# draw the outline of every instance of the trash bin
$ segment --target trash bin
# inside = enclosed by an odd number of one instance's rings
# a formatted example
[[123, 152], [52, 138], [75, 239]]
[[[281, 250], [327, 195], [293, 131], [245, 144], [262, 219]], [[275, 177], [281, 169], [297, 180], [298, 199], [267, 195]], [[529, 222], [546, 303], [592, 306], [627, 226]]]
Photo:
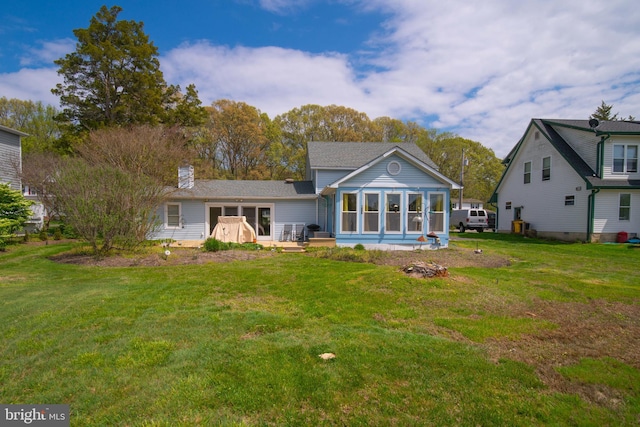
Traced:
[[522, 232], [524, 221], [520, 220], [515, 220], [513, 221], [512, 222], [512, 226], [513, 232], [517, 234], [521, 234]]
[[628, 241], [628, 233], [623, 231], [617, 234], [617, 238], [616, 242], [619, 243], [624, 243]]

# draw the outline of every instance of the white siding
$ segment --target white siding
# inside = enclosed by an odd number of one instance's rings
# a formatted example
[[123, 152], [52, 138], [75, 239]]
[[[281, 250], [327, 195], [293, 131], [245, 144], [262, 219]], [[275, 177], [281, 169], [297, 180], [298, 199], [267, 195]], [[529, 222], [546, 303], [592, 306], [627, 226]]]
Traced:
[[613, 173], [613, 146], [619, 144], [631, 144], [640, 146], [640, 141], [637, 137], [617, 136], [613, 136], [606, 141], [604, 149], [603, 178], [604, 180], [610, 179], [614, 180], [627, 179], [640, 179], [640, 172], [634, 173]]
[[[599, 234], [616, 233], [624, 231], [630, 234], [640, 235], [640, 190], [602, 190], [595, 196], [594, 229], [594, 233]], [[622, 192], [631, 194], [631, 200], [630, 221], [619, 221], [619, 196]]]
[[[586, 190], [585, 182], [577, 175], [573, 169], [546, 139], [541, 136], [537, 141], [534, 137], [535, 132], [530, 132], [510, 166], [498, 190], [498, 231], [510, 231], [515, 209], [522, 206], [521, 219], [530, 224], [530, 228], [544, 232], [582, 232], [587, 233], [588, 197], [590, 192]], [[551, 171], [550, 180], [542, 181], [542, 159], [547, 156], [551, 157]], [[530, 161], [532, 165], [530, 184], [524, 184], [524, 163]], [[575, 199], [574, 206], [565, 206], [565, 197], [573, 195]], [[507, 201], [511, 203], [511, 210], [505, 210]]]

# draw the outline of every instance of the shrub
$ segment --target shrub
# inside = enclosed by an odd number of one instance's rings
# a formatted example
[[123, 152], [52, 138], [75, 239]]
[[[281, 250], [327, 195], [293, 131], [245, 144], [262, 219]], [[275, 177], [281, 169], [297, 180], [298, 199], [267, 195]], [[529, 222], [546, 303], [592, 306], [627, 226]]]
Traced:
[[6, 249], [6, 242], [2, 239], [0, 237], [0, 252], [4, 252]]
[[365, 249], [364, 245], [359, 243], [354, 246], [354, 249], [357, 250], [362, 251], [360, 250], [365, 250]]
[[61, 240], [63, 235], [59, 227], [55, 231], [53, 236], [54, 240]]
[[42, 241], [47, 241], [48, 239], [48, 235], [46, 230], [42, 229], [41, 229], [39, 233], [39, 239]]
[[214, 252], [231, 249], [227, 243], [218, 240], [214, 238], [209, 238], [204, 242], [204, 247], [205, 251], [212, 252]]

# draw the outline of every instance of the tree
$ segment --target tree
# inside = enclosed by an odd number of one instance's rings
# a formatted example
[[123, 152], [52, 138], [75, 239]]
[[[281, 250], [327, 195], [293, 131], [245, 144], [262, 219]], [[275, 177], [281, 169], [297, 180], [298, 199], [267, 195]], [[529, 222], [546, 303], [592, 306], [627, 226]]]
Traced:
[[111, 126], [137, 124], [156, 124], [162, 122], [166, 115], [165, 105], [170, 102], [177, 89], [165, 83], [158, 59], [158, 50], [143, 31], [143, 22], [117, 20], [122, 8], [118, 6], [110, 7], [103, 6], [91, 20], [88, 28], [77, 29], [73, 31], [78, 40], [75, 51], [53, 62], [59, 66], [58, 74], [63, 77], [63, 83], [58, 84], [52, 92], [59, 96], [63, 111], [59, 116], [59, 120], [72, 123], [75, 131], [85, 131]]
[[28, 154], [33, 152], [54, 151], [59, 151], [60, 149], [58, 142], [60, 135], [60, 129], [55, 119], [59, 112], [55, 107], [38, 102], [26, 101], [1, 97], [0, 100], [0, 124], [27, 133], [28, 136], [21, 138], [22, 154]]
[[32, 213], [29, 209], [32, 203], [24, 198], [20, 191], [11, 189], [10, 184], [0, 184], [0, 236], [11, 234], [23, 227], [25, 222], [31, 217]]
[[175, 186], [177, 182], [177, 171], [179, 166], [190, 161], [192, 154], [187, 145], [187, 140], [181, 128], [145, 125], [136, 125], [123, 128], [111, 128], [95, 130], [88, 135], [87, 142], [77, 147], [77, 154], [93, 166], [108, 165], [138, 176], [145, 175], [155, 180], [158, 184]]
[[636, 119], [630, 115], [625, 119], [619, 119], [619, 113], [612, 114], [613, 105], [606, 104], [603, 99], [601, 104], [589, 118], [592, 119], [596, 119], [599, 121], [612, 121], [625, 120], [632, 121]]
[[79, 236], [91, 244], [94, 254], [98, 256], [104, 256], [117, 245], [127, 248], [134, 247], [143, 241], [156, 225], [154, 221], [156, 209], [162, 202], [165, 195], [162, 187], [153, 179], [143, 174], [137, 175], [108, 164], [99, 164], [93, 165], [81, 158], [67, 158], [49, 188], [57, 199], [66, 223], [72, 226]]
[[226, 178], [239, 179], [255, 179], [264, 178], [266, 174], [266, 164], [269, 147], [269, 140], [266, 135], [268, 124], [264, 120], [266, 116], [262, 115], [259, 110], [245, 103], [226, 100], [220, 100], [215, 102], [209, 110], [212, 141], [212, 150], [219, 162], [219, 166], [226, 174]]

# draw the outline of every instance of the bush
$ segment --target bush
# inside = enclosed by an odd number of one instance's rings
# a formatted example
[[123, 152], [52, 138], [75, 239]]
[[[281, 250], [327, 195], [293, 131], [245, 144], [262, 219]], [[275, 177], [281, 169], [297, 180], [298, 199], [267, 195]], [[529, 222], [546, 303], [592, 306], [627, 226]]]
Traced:
[[54, 233], [53, 236], [54, 240], [61, 240], [63, 236], [61, 231], [60, 228], [57, 228]]
[[4, 252], [6, 249], [6, 242], [2, 239], [0, 237], [0, 252]]
[[360, 244], [356, 244], [354, 247], [355, 250], [365, 250], [365, 249], [364, 245], [359, 243]]
[[46, 230], [42, 229], [39, 233], [39, 239], [42, 241], [47, 241], [48, 239], [48, 235]]
[[214, 238], [209, 238], [205, 241], [204, 246], [204, 250], [208, 252], [214, 252], [231, 249], [227, 243], [218, 240]]

